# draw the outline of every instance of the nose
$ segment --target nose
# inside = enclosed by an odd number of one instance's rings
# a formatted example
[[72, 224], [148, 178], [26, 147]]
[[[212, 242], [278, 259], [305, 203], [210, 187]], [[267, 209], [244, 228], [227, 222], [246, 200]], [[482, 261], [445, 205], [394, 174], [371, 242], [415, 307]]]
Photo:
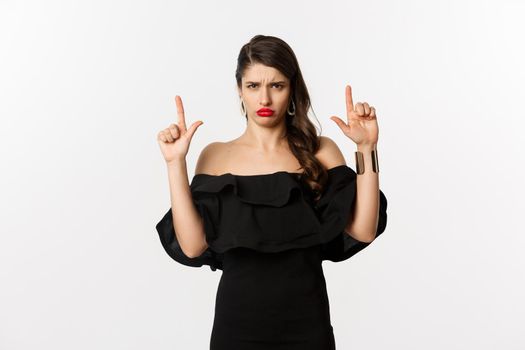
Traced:
[[271, 104], [271, 102], [269, 94], [266, 88], [262, 88], [261, 90], [260, 88], [260, 104], [264, 106], [267, 106]]

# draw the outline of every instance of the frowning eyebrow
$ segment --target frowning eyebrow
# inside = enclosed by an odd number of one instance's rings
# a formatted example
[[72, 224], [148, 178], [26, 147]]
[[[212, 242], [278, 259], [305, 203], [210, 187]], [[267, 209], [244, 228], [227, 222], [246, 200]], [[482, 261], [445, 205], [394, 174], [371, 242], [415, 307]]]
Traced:
[[[272, 82], [271, 82], [267, 85], [276, 84], [286, 84], [286, 82], [284, 81], [274, 81]], [[244, 83], [249, 84], [259, 84], [259, 82], [251, 81], [247, 81]]]

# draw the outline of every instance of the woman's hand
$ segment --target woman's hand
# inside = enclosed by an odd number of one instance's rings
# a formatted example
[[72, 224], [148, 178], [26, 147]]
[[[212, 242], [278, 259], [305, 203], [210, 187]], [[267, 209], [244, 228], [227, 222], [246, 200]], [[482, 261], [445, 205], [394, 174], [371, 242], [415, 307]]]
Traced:
[[353, 105], [352, 92], [350, 85], [346, 85], [346, 98], [347, 120], [348, 124], [336, 116], [331, 116], [330, 119], [334, 121], [340, 128], [346, 136], [353, 140], [358, 146], [372, 146], [378, 143], [378, 126], [375, 108], [370, 106], [367, 102], [362, 103], [358, 102], [355, 106]]
[[187, 130], [185, 119], [184, 110], [181, 98], [179, 95], [175, 96], [178, 118], [178, 124], [172, 124], [167, 128], [159, 132], [157, 139], [166, 163], [168, 163], [180, 160], [185, 159], [192, 138], [196, 130], [203, 122], [199, 120], [195, 122]]

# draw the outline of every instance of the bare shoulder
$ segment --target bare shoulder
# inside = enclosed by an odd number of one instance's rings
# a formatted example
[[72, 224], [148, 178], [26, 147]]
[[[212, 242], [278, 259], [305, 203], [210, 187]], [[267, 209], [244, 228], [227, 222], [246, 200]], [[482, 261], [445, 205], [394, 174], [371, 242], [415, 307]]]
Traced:
[[328, 169], [341, 165], [346, 165], [346, 162], [344, 156], [339, 147], [332, 139], [326, 136], [320, 136], [320, 146], [318, 151], [315, 156], [327, 170]]
[[220, 157], [225, 146], [225, 142], [212, 142], [203, 148], [199, 156], [197, 161], [195, 170], [195, 174], [216, 174], [218, 167]]

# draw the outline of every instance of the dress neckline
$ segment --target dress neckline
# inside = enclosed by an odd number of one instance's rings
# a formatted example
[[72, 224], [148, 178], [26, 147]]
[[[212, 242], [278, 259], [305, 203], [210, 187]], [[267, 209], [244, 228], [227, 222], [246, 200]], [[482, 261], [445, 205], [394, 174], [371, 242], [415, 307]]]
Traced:
[[196, 177], [201, 176], [214, 177], [214, 178], [226, 176], [231, 176], [241, 178], [266, 177], [281, 174], [297, 175], [298, 176], [299, 176], [305, 173], [303, 172], [295, 172], [281, 171], [277, 171], [277, 172], [262, 174], [256, 174], [244, 175], [228, 173], [217, 175], [203, 173], [195, 174], [194, 176]]
[[[233, 174], [230, 172], [217, 175], [202, 173], [195, 174], [194, 177], [210, 177], [217, 178], [221, 177], [230, 176], [237, 178], [256, 178], [273, 176], [281, 174], [286, 174], [294, 176], [300, 176], [304, 175], [304, 172], [291, 172], [283, 170], [271, 173], [259, 174], [242, 175], [240, 174]], [[342, 167], [346, 167], [346, 164], [342, 164], [331, 168], [326, 170], [329, 172]]]

